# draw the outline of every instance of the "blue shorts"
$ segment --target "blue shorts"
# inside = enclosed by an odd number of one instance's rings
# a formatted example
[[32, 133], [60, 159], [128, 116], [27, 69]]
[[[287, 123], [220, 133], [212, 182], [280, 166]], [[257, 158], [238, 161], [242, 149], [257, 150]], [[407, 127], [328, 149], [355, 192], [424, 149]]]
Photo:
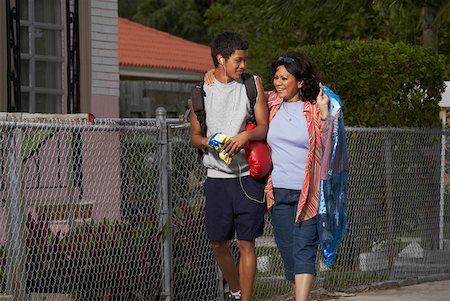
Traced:
[[262, 235], [263, 233], [265, 206], [264, 197], [264, 180], [255, 180], [250, 176], [241, 177], [241, 183], [239, 178], [207, 178], [204, 185], [204, 189], [206, 200], [205, 210], [206, 214], [205, 220], [207, 236], [209, 240], [230, 240], [236, 238], [239, 240], [253, 240]]
[[275, 203], [272, 209], [271, 219], [274, 231], [275, 240], [282, 257], [284, 265], [286, 279], [293, 282], [296, 274], [309, 274], [316, 275], [316, 260], [319, 242], [316, 217], [300, 223], [295, 223], [295, 219], [298, 202], [300, 194], [300, 190], [295, 190], [280, 188], [274, 188], [274, 193]]

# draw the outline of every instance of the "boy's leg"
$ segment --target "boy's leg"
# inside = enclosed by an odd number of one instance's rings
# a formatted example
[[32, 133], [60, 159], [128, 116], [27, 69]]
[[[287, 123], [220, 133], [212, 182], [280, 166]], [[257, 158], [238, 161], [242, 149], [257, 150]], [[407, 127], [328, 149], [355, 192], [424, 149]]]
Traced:
[[240, 290], [239, 277], [234, 258], [229, 247], [229, 241], [211, 241], [211, 244], [215, 258], [222, 272], [230, 287], [231, 291], [236, 292]]
[[241, 301], [250, 301], [252, 295], [253, 287], [256, 271], [256, 262], [255, 241], [253, 240], [250, 241], [246, 240], [239, 240], [240, 261], [239, 264], [239, 275], [241, 287]]
[[236, 194], [233, 205], [235, 212], [235, 216], [234, 220], [239, 247], [240, 255], [239, 270], [240, 274], [241, 296], [241, 301], [250, 301], [251, 299], [256, 272], [256, 262], [255, 239], [263, 234], [264, 224], [265, 203], [262, 203], [264, 194], [264, 181], [257, 181], [248, 176], [237, 179], [235, 188]]
[[230, 249], [229, 241], [234, 238], [235, 234], [233, 207], [232, 200], [234, 196], [234, 186], [230, 186], [235, 179], [207, 178], [204, 185], [206, 201], [205, 208], [206, 213], [205, 220], [207, 236], [210, 241], [214, 256], [224, 276], [230, 287], [231, 291], [236, 292], [240, 290], [238, 271], [234, 257]]

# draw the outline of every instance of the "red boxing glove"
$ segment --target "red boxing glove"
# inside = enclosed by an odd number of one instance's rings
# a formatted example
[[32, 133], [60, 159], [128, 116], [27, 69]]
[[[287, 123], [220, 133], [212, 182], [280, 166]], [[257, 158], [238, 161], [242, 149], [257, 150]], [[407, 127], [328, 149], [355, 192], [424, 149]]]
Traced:
[[[248, 141], [245, 146], [245, 151], [248, 162], [250, 166], [250, 175], [255, 179], [260, 179], [266, 176], [272, 167], [272, 163], [270, 154], [270, 150], [265, 140], [259, 140], [257, 141]], [[247, 123], [246, 130], [249, 131], [255, 129], [256, 125], [252, 123]]]

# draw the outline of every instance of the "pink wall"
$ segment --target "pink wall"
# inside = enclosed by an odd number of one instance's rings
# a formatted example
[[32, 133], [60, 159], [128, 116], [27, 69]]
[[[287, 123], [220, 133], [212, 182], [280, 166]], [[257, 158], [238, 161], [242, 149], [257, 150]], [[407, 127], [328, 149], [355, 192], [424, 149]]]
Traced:
[[91, 113], [97, 118], [119, 118], [119, 96], [97, 95], [92, 95], [91, 100]]
[[[48, 220], [54, 233], [60, 230], [64, 233], [68, 230], [68, 210], [66, 206], [70, 203], [80, 205], [85, 214], [76, 214], [75, 218], [79, 221], [84, 219], [99, 222], [105, 220], [120, 220], [121, 175], [122, 166], [120, 159], [120, 134], [116, 132], [87, 130], [82, 131], [79, 137], [63, 129], [52, 134], [36, 152], [25, 160], [23, 165], [22, 198], [21, 207], [25, 209], [22, 222], [26, 221], [28, 211], [36, 219], [38, 212]], [[0, 207], [0, 244], [4, 244], [6, 240], [6, 230], [7, 216], [6, 207]], [[70, 180], [74, 163], [81, 167], [83, 195], [80, 199], [81, 190]], [[8, 199], [8, 166], [5, 167], [0, 174], [1, 185], [0, 199]], [[82, 156], [79, 162], [75, 163], [73, 155], [76, 146], [81, 146]], [[44, 135], [46, 131], [40, 130], [28, 131], [29, 137], [34, 136]], [[7, 155], [3, 154], [0, 158], [3, 162], [7, 161]]]

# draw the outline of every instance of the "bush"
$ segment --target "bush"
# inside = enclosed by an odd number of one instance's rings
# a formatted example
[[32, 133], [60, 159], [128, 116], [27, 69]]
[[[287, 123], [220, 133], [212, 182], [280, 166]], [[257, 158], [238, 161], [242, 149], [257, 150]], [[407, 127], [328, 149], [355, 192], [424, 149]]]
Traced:
[[107, 221], [97, 224], [93, 222], [80, 225], [73, 228], [60, 239], [60, 233], [54, 235], [50, 230], [48, 222], [42, 219], [34, 220], [29, 214], [27, 222], [27, 260], [26, 264], [27, 276], [27, 293], [35, 292], [44, 293], [59, 293], [70, 294], [74, 300], [138, 300], [142, 296], [159, 298], [161, 283], [160, 241], [155, 214], [148, 214], [149, 218], [137, 225], [115, 221]]
[[205, 212], [203, 206], [204, 202], [202, 196], [195, 199], [190, 199], [180, 200], [174, 205], [173, 234], [173, 300], [215, 300], [217, 296], [217, 269], [212, 251], [209, 242], [206, 237], [206, 231], [204, 223], [204, 216]]
[[[318, 45], [296, 47], [292, 50], [305, 51], [316, 64], [320, 72], [322, 81], [340, 95], [344, 105], [345, 125], [350, 126], [379, 127], [439, 127], [439, 102], [443, 91], [446, 74], [445, 57], [437, 55], [429, 48], [398, 43], [394, 44], [379, 40], [356, 41], [336, 41]], [[270, 74], [264, 74], [264, 83], [271, 83]], [[275, 58], [282, 53], [276, 53]]]
[[120, 159], [122, 168], [121, 171], [121, 213], [123, 218], [133, 224], [137, 224], [146, 219], [149, 211], [154, 210], [158, 203], [160, 184], [159, 164], [160, 156], [158, 148], [157, 133], [140, 132], [136, 133], [132, 132], [125, 132], [121, 138], [121, 155]]

